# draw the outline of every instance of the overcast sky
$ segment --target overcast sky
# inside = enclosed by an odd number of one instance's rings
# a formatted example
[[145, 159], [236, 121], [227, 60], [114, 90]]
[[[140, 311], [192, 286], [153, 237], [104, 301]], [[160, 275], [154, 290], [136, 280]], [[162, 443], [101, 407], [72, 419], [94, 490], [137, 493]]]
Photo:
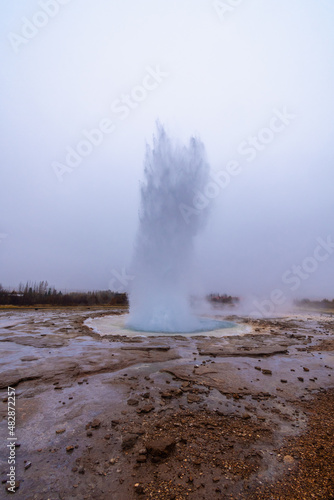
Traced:
[[194, 133], [204, 142], [211, 170], [217, 174], [215, 187], [202, 194], [213, 205], [208, 225], [196, 242], [194, 289], [273, 299], [272, 294], [276, 288], [285, 296], [334, 297], [334, 95], [334, 3], [330, 0], [166, 0], [24, 0], [17, 2], [2, 0], [0, 21], [1, 39], [1, 87], [0, 284], [11, 287], [28, 280], [46, 280], [58, 289], [122, 289], [129, 269], [138, 222], [139, 188], [142, 180], [145, 143], [151, 142], [157, 118], [164, 124], [169, 135], [186, 142]]

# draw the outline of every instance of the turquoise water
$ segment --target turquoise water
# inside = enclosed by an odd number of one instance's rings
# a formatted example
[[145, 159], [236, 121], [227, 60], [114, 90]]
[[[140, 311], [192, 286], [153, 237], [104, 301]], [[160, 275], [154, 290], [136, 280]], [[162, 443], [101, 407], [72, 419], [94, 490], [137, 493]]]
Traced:
[[183, 334], [187, 333], [190, 334], [194, 333], [205, 332], [222, 329], [228, 328], [232, 328], [237, 327], [237, 324], [233, 322], [221, 320], [216, 320], [208, 318], [197, 318], [196, 327], [190, 330], [186, 330], [175, 332], [176, 331], [165, 330], [147, 329], [143, 330], [138, 328], [130, 327], [128, 326], [129, 330], [144, 333], [144, 332], [161, 333], [172, 334], [170, 333], [178, 334], [182, 333]]

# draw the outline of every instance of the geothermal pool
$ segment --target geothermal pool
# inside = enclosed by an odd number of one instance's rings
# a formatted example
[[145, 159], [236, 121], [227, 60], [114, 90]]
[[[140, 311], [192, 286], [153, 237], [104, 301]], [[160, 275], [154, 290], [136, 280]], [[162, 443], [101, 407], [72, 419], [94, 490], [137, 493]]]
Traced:
[[176, 332], [146, 331], [130, 328], [128, 327], [129, 313], [122, 315], [108, 315], [96, 318], [89, 318], [85, 321], [85, 325], [92, 329], [96, 333], [102, 336], [119, 335], [130, 337], [135, 337], [140, 336], [144, 337], [159, 336], [178, 336], [180, 335], [189, 337], [196, 336], [219, 337], [239, 335], [243, 335], [251, 332], [251, 328], [246, 325], [240, 325], [233, 322], [222, 319], [218, 319], [214, 317], [202, 317], [198, 318], [198, 323], [200, 327], [194, 331], [181, 332], [183, 331]]

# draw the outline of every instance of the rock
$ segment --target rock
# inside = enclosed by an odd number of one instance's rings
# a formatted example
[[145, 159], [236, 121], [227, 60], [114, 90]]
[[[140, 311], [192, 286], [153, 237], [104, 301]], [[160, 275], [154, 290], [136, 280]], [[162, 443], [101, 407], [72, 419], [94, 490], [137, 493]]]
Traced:
[[137, 494], [144, 494], [144, 489], [142, 485], [139, 484], [141, 483], [137, 483], [134, 485], [134, 489]]
[[153, 409], [154, 411], [154, 406], [149, 404], [148, 404], [146, 405], [145, 405], [141, 408], [136, 411], [139, 413], [148, 413], [152, 411]]
[[137, 406], [139, 404], [139, 400], [132, 398], [131, 398], [127, 400], [127, 404], [131, 406]]
[[91, 437], [93, 435], [92, 431], [87, 431], [86, 435], [88, 436], [86, 437]]
[[262, 369], [262, 373], [268, 375], [272, 375], [272, 371], [269, 369]]
[[169, 399], [173, 397], [173, 396], [172, 392], [169, 392], [165, 391], [167, 392], [162, 392], [161, 395], [162, 398]]
[[138, 435], [136, 434], [127, 434], [122, 437], [122, 446], [121, 444], [122, 450], [128, 450], [132, 448], [135, 444], [138, 438]]
[[111, 458], [109, 461], [110, 464], [113, 465], [118, 461], [114, 458]]
[[257, 366], [255, 366], [255, 369], [259, 371], [261, 371], [261, 367]]
[[280, 383], [287, 383], [287, 381], [288, 380], [284, 379], [279, 380], [282, 382]]
[[[20, 485], [20, 481], [15, 481], [15, 486], [13, 488], [14, 490], [15, 491], [19, 489]], [[9, 482], [8, 484], [7, 482], [6, 487], [7, 492], [12, 492], [12, 489], [9, 489], [13, 487], [11, 486]]]
[[166, 457], [174, 450], [176, 443], [175, 439], [173, 438], [159, 438], [157, 439], [149, 442], [146, 447], [149, 453], [154, 457], [161, 457], [165, 458]]
[[202, 398], [199, 396], [195, 394], [188, 394], [187, 398], [187, 402], [190, 403], [196, 402], [200, 402]]
[[304, 382], [304, 378], [302, 377], [297, 377], [300, 382]]
[[100, 420], [96, 419], [95, 419], [91, 422], [90, 426], [94, 429], [96, 429], [100, 428], [101, 424]]
[[243, 419], [246, 420], [251, 418], [251, 415], [248, 413], [244, 413], [242, 416]]
[[303, 367], [303, 369], [305, 372], [309, 372], [310, 371], [309, 368], [305, 367]]
[[32, 463], [28, 461], [28, 462], [25, 463], [24, 468], [26, 470], [30, 468], [32, 464]]
[[147, 459], [146, 455], [139, 455], [137, 458], [137, 462], [140, 463], [144, 463], [148, 460]]
[[83, 466], [80, 466], [78, 469], [78, 473], [80, 474], [84, 474], [85, 472], [85, 470]]
[[70, 445], [66, 447], [66, 451], [68, 452], [72, 452], [74, 450], [74, 446], [72, 445]]
[[289, 464], [293, 464], [295, 460], [294, 459], [291, 455], [285, 455], [283, 459], [284, 463]]
[[[153, 350], [154, 351], [160, 351], [165, 352], [170, 350], [170, 347], [168, 346], [124, 346], [126, 347], [121, 347], [122, 350], [129, 350], [144, 351], [148, 352]], [[124, 374], [124, 376], [127, 376], [127, 374]]]
[[58, 429], [57, 431], [56, 429], [56, 434], [61, 434], [65, 432], [67, 430], [65, 429]]

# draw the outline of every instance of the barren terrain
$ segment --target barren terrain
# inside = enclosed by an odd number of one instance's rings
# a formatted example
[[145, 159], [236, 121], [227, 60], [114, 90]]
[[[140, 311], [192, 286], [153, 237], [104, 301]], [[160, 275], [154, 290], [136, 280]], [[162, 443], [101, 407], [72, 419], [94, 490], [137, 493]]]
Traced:
[[1, 370], [1, 484], [0, 499], [9, 497], [7, 478], [7, 387], [16, 389], [16, 498], [28, 500], [91, 499], [101, 500], [164, 499], [246, 499], [301, 500], [334, 498], [334, 321], [329, 315], [299, 314], [277, 318], [256, 320], [243, 317], [227, 318], [253, 327], [251, 333], [241, 336], [217, 338], [182, 336], [165, 336], [132, 338], [109, 336], [101, 337], [84, 325], [85, 318], [106, 314], [120, 314], [122, 310], [72, 309], [9, 310], [0, 312]]

